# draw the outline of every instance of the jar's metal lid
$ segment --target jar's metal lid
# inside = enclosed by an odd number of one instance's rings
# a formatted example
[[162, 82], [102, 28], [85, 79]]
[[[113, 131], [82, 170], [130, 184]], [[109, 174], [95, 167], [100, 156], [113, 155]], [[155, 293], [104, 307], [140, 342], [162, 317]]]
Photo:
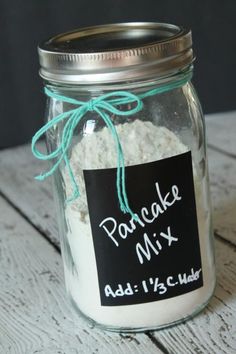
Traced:
[[168, 75], [177, 72], [193, 62], [192, 41], [191, 31], [174, 25], [159, 23], [141, 23], [125, 23], [105, 25], [84, 28], [58, 35], [40, 44], [38, 49], [41, 68], [40, 75], [45, 79], [53, 82], [75, 84], [94, 84], [127, 82], [139, 79], [149, 79]]

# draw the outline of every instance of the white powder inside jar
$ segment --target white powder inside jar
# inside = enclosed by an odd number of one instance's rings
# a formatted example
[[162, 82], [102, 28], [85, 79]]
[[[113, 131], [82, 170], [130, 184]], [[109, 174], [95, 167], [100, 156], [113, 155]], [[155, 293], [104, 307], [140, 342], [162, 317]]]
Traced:
[[[105, 326], [139, 329], [146, 328], [154, 328], [175, 322], [191, 314], [207, 301], [214, 288], [214, 275], [212, 271], [211, 255], [208, 254], [210, 248], [208, 235], [209, 229], [209, 218], [208, 211], [204, 203], [201, 181], [194, 172], [194, 182], [196, 198], [201, 255], [204, 286], [189, 293], [172, 298], [141, 304], [117, 306], [101, 306], [96, 262], [87, 203], [82, 169], [96, 169], [116, 167], [117, 157], [112, 136], [109, 130], [105, 127], [95, 133], [85, 134], [81, 141], [73, 147], [70, 159], [70, 163], [81, 193], [80, 198], [67, 206], [65, 211], [68, 230], [67, 236], [74, 265], [73, 270], [65, 268], [65, 273], [67, 289], [79, 309], [88, 317]], [[128, 166], [155, 161], [187, 152], [188, 148], [181, 142], [177, 136], [165, 127], [155, 126], [152, 122], [136, 120], [130, 123], [118, 124], [116, 128], [123, 149], [126, 167]], [[65, 174], [65, 186], [68, 197], [72, 194], [71, 182], [67, 174]]]

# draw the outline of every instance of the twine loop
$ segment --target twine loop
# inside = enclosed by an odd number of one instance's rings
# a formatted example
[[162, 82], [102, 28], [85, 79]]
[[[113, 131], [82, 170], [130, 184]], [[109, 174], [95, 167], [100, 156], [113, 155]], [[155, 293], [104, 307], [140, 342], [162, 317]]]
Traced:
[[[63, 161], [67, 167], [73, 188], [72, 196], [66, 202], [73, 201], [80, 196], [79, 189], [69, 162], [68, 154], [72, 141], [75, 129], [83, 117], [85, 117], [87, 112], [96, 112], [98, 117], [102, 119], [108, 128], [114, 141], [117, 153], [117, 162], [116, 187], [120, 210], [124, 213], [129, 213], [132, 217], [136, 217], [129, 205], [126, 191], [125, 180], [125, 171], [124, 156], [121, 144], [114, 124], [109, 114], [113, 114], [119, 116], [132, 116], [139, 112], [143, 109], [143, 99], [147, 97], [162, 93], [182, 86], [188, 82], [191, 78], [191, 72], [187, 72], [181, 79], [164, 85], [137, 95], [128, 91], [114, 91], [86, 101], [82, 101], [59, 94], [45, 87], [44, 91], [47, 96], [56, 100], [70, 104], [75, 107], [54, 117], [40, 129], [36, 133], [33, 137], [31, 146], [33, 155], [40, 160], [52, 160], [53, 164], [51, 169], [43, 174], [35, 177], [36, 179], [41, 181], [52, 175]], [[46, 154], [41, 153], [36, 147], [36, 144], [41, 137], [61, 122], [65, 122], [63, 128], [60, 138], [60, 142], [55, 150]]]

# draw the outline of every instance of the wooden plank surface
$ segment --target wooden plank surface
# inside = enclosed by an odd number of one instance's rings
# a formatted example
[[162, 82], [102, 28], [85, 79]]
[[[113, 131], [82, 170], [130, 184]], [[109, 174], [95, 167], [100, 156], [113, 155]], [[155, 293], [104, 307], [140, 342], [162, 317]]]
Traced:
[[0, 197], [0, 289], [0, 354], [31, 354], [35, 353], [56, 354], [120, 353], [124, 354], [133, 353], [162, 353], [146, 334], [121, 335], [102, 331], [91, 327], [79, 316], [73, 310], [65, 294], [61, 256], [55, 249], [5, 201]]
[[[0, 152], [0, 192], [14, 204], [29, 220], [33, 224], [41, 231], [47, 235], [56, 245], [59, 245], [59, 241], [58, 230], [54, 207], [51, 180], [47, 179], [45, 183], [34, 181], [34, 176], [45, 170], [45, 164], [41, 161], [36, 160], [32, 155], [30, 145], [26, 145], [15, 148], [4, 150]], [[43, 148], [44, 143], [40, 144]]]
[[216, 247], [217, 281], [217, 286], [213, 297], [207, 307], [198, 315], [191, 320], [174, 327], [157, 332], [154, 332], [155, 337], [166, 347], [168, 353], [185, 354], [205, 353], [208, 354], [236, 354], [236, 300], [235, 296], [236, 292], [236, 248], [217, 239], [215, 243]]
[[[214, 212], [214, 223], [215, 233], [218, 237], [216, 242], [218, 271], [218, 284], [215, 295], [206, 310], [192, 320], [180, 325], [151, 334], [151, 339], [156, 338], [157, 342], [155, 349], [162, 344], [164, 353], [218, 353], [236, 353], [235, 320], [236, 299], [233, 297], [236, 292], [236, 283], [235, 279], [236, 269], [235, 261], [236, 229], [235, 213], [236, 209], [236, 162], [234, 155], [236, 143], [233, 134], [226, 135], [228, 131], [236, 131], [235, 114], [229, 114], [229, 122], [220, 115], [220, 120], [225, 122], [221, 130], [225, 138], [217, 133], [220, 123], [211, 117], [207, 122], [208, 140], [212, 148], [209, 151], [209, 161]], [[29, 145], [13, 149], [0, 152], [0, 192], [23, 216], [29, 222], [54, 244], [59, 247], [57, 229], [51, 192], [51, 181], [40, 183], [33, 180], [31, 176], [39, 173], [45, 169], [45, 164], [35, 160], [31, 154]], [[31, 237], [40, 238], [39, 234], [35, 231]], [[115, 337], [110, 334], [109, 340], [113, 342]], [[84, 325], [84, 321], [80, 319], [81, 323], [81, 329]], [[130, 342], [135, 343], [132, 335]], [[97, 330], [93, 329], [92, 333]]]

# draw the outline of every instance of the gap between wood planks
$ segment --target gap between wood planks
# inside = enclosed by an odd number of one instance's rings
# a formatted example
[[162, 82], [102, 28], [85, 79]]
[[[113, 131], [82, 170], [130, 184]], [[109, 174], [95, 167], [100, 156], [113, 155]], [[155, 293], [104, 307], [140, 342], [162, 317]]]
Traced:
[[209, 148], [215, 151], [227, 156], [231, 158], [236, 159], [236, 154], [235, 154], [228, 152], [227, 151], [212, 144], [208, 143], [208, 148]]
[[31, 220], [24, 212], [11, 201], [11, 199], [0, 190], [0, 195], [15, 211], [26, 221], [44, 238], [50, 243], [57, 252], [61, 254], [61, 252], [60, 247], [56, 244], [47, 236], [46, 232], [45, 232], [34, 223]]
[[236, 249], [236, 245], [232, 242], [231, 241], [226, 239], [221, 235], [220, 235], [218, 231], [213, 231], [215, 238], [216, 238], [220, 241], [235, 249]]

